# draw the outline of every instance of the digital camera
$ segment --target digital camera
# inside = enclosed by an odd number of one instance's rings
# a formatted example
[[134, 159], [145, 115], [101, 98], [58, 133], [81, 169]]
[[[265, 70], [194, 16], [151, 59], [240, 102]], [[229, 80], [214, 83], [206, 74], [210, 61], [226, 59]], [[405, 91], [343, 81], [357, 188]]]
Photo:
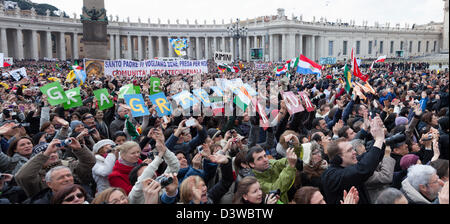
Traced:
[[160, 176], [156, 178], [155, 181], [159, 182], [161, 186], [161, 188], [163, 188], [169, 185], [173, 182], [173, 178], [172, 177]]

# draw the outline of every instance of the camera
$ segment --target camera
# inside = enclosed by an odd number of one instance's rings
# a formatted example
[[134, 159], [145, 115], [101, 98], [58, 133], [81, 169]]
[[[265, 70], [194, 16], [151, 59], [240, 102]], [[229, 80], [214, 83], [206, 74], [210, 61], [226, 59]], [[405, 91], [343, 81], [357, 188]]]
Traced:
[[423, 141], [429, 141], [433, 139], [433, 135], [432, 134], [428, 134], [427, 138], [423, 139]]
[[155, 181], [159, 182], [161, 186], [161, 188], [163, 188], [169, 185], [173, 182], [173, 178], [172, 177], [160, 176], [156, 178]]
[[147, 154], [147, 158], [151, 159], [153, 161], [155, 157], [155, 156], [153, 151], [149, 151]]
[[406, 141], [406, 137], [405, 134], [401, 133], [398, 133], [390, 137], [385, 139], [385, 144], [395, 148], [401, 145]]
[[289, 140], [288, 144], [288, 148], [294, 148], [294, 140], [290, 139], [292, 140]]
[[279, 189], [275, 190], [269, 191], [269, 195], [273, 194], [274, 195], [281, 195], [281, 191], [282, 190]]
[[201, 153], [203, 149], [203, 145], [202, 147], [201, 145], [197, 147], [198, 154], [199, 153]]
[[90, 134], [96, 133], [94, 132], [96, 131], [95, 128], [91, 128], [93, 129], [89, 129], [88, 132]]
[[29, 127], [30, 125], [30, 123], [23, 123], [19, 124], [19, 127]]
[[64, 147], [69, 145], [73, 142], [72, 141], [71, 139], [67, 139], [61, 142], [61, 143], [56, 146], [60, 147]]
[[46, 133], [45, 140], [47, 143], [48, 143], [52, 141], [54, 137], [54, 136], [47, 134]]

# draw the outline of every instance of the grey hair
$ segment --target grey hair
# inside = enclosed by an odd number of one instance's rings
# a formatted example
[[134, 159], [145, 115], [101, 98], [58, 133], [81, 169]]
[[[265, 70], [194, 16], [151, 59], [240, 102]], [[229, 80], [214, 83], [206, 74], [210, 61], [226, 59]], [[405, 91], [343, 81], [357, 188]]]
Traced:
[[311, 141], [311, 149], [310, 147], [311, 153], [315, 150], [318, 149], [316, 150], [322, 151], [319, 144], [315, 141]]
[[410, 167], [408, 170], [407, 178], [412, 187], [418, 191], [419, 191], [419, 185], [427, 185], [433, 174], [436, 174], [436, 169], [431, 166], [427, 165], [418, 164]]
[[375, 202], [375, 204], [395, 204], [395, 201], [401, 198], [402, 197], [404, 197], [403, 193], [399, 190], [395, 188], [390, 187], [382, 191], [377, 198]]
[[359, 146], [364, 146], [365, 148], [365, 142], [363, 140], [359, 139], [355, 139], [350, 142], [354, 150], [356, 151]]
[[46, 173], [45, 177], [45, 181], [47, 182], [51, 182], [53, 180], [51, 179], [52, 177], [53, 172], [61, 169], [68, 169], [70, 172], [70, 168], [69, 168], [65, 166], [58, 166], [56, 167], [55, 167], [51, 169]]

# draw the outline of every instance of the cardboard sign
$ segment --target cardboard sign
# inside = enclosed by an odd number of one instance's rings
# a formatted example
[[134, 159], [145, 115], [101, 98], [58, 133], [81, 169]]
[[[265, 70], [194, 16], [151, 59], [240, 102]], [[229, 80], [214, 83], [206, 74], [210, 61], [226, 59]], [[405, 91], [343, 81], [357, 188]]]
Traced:
[[209, 107], [211, 106], [211, 102], [210, 101], [209, 96], [205, 90], [201, 89], [197, 89], [193, 90], [194, 95], [200, 99], [205, 107]]
[[151, 95], [161, 92], [160, 88], [161, 84], [161, 83], [160, 79], [155, 77], [151, 77], [150, 80], [150, 95]]
[[216, 96], [223, 97], [224, 94], [222, 89], [217, 86], [211, 86], [210, 88], [218, 95]]
[[301, 112], [305, 110], [300, 102], [298, 97], [292, 92], [282, 92], [282, 96], [285, 103], [287, 109], [290, 115], [292, 115], [296, 113]]
[[304, 92], [300, 92], [300, 98], [303, 102], [305, 104], [306, 108], [307, 111], [310, 112], [314, 111], [315, 109], [309, 98]]
[[130, 105], [132, 116], [134, 117], [138, 117], [145, 116], [150, 114], [143, 98], [141, 94], [126, 94], [128, 95], [124, 95], [125, 102], [126, 102], [129, 107]]
[[264, 108], [256, 98], [253, 98], [252, 101], [252, 103], [256, 109], [260, 116], [260, 127], [263, 127], [265, 131], [268, 127], [270, 127], [270, 123], [268, 118], [265, 112]]
[[95, 90], [93, 93], [97, 100], [98, 104], [99, 110], [103, 110], [108, 109], [114, 106], [114, 100], [113, 102], [110, 98], [109, 100], [109, 94], [107, 89], [105, 88], [103, 89]]
[[177, 104], [181, 105], [183, 109], [187, 109], [199, 103], [199, 102], [192, 94], [185, 90], [184, 91], [180, 93], [175, 95], [172, 97], [177, 103]]
[[136, 94], [134, 88], [133, 84], [130, 84], [123, 86], [120, 88], [118, 98], [121, 99], [119, 98], [124, 98], [124, 95], [131, 94], [129, 95], [134, 94]]
[[66, 95], [68, 99], [69, 100], [65, 103], [63, 103], [64, 109], [66, 110], [71, 108], [78, 107], [83, 105], [82, 99], [80, 93], [80, 87], [76, 87], [78, 88], [71, 89], [65, 92]]
[[47, 101], [48, 99], [49, 104], [53, 106], [56, 106], [60, 104], [66, 103], [68, 100], [68, 99], [62, 87], [61, 86], [60, 82], [54, 82], [41, 87], [40, 89], [42, 93], [48, 96]]
[[156, 110], [158, 114], [159, 117], [162, 117], [171, 115], [172, 111], [171, 105], [170, 103], [163, 92], [162, 92], [148, 96], [151, 101], [153, 105], [156, 105]]
[[222, 52], [215, 52], [214, 55], [214, 59], [215, 63], [220, 64], [218, 63], [227, 64], [231, 64], [233, 61], [232, 53]]

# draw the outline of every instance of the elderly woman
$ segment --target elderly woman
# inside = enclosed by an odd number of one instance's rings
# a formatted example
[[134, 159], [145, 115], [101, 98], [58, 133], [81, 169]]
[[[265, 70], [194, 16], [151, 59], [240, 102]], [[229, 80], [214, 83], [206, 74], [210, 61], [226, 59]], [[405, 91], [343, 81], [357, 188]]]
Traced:
[[322, 156], [322, 152], [320, 150], [320, 145], [315, 142], [311, 142], [309, 161], [305, 160], [303, 165], [302, 182], [303, 186], [310, 186], [319, 187], [320, 183], [320, 179], [323, 172], [328, 168], [328, 164], [326, 160], [324, 160]]

